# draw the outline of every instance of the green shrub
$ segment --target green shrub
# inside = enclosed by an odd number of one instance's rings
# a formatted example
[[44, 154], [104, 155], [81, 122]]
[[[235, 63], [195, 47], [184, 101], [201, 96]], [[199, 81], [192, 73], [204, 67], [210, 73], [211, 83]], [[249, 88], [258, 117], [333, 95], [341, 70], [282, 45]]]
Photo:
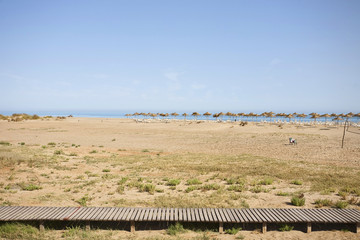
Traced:
[[88, 153], [92, 154], [97, 153], [97, 151], [95, 150], [93, 150]]
[[240, 230], [241, 232], [242, 228], [234, 228], [234, 227], [230, 229], [226, 229], [225, 232], [227, 234], [236, 235]]
[[89, 196], [87, 194], [81, 198], [75, 201], [77, 202], [77, 203], [84, 207], [88, 206], [87, 205], [87, 202], [91, 200], [91, 198], [89, 198]]
[[177, 222], [176, 224], [173, 224], [169, 226], [167, 230], [167, 234], [174, 236], [180, 233], [184, 233], [185, 231], [185, 229], [184, 229], [182, 224]]
[[290, 194], [286, 192], [281, 192], [281, 191], [277, 193], [276, 192], [276, 196], [289, 196]]
[[77, 153], [70, 153], [69, 156], [77, 156]]
[[319, 199], [315, 200], [316, 207], [319, 208], [323, 207], [324, 206], [333, 206], [333, 202], [331, 200], [327, 199]]
[[227, 188], [228, 191], [242, 192], [244, 190], [244, 186], [242, 185], [232, 185]]
[[196, 179], [191, 179], [187, 180], [187, 185], [198, 185], [203, 183], [199, 180], [197, 179]]
[[213, 184], [206, 184], [202, 186], [201, 185], [201, 190], [207, 191], [208, 190], [216, 190], [220, 189], [220, 185], [215, 183], [211, 183]]
[[6, 146], [10, 146], [11, 144], [8, 142], [4, 141], [0, 141], [0, 145]]
[[348, 205], [348, 203], [344, 201], [337, 201], [334, 206], [337, 208], [343, 209], [347, 207]]
[[304, 183], [300, 180], [294, 180], [290, 183], [292, 184], [297, 185], [301, 185]]
[[283, 224], [285, 225], [281, 225], [279, 229], [280, 231], [284, 232], [285, 231], [289, 231], [293, 230], [294, 226], [289, 226], [291, 225]]
[[303, 206], [305, 203], [305, 198], [303, 197], [298, 196], [294, 196], [293, 198], [292, 196], [291, 203], [295, 206]]
[[110, 169], [103, 169], [102, 172], [110, 172]]
[[155, 190], [155, 185], [151, 184], [140, 184], [139, 187], [139, 191], [142, 192], [147, 192], [151, 194], [154, 194]]
[[271, 185], [273, 183], [273, 179], [269, 178], [266, 178], [260, 181], [261, 186], [262, 185]]
[[128, 179], [128, 177], [122, 177], [118, 182], [118, 183], [116, 184], [121, 185], [125, 184]]
[[180, 184], [181, 182], [181, 180], [177, 179], [169, 179], [167, 183], [168, 186], [175, 186]]
[[29, 184], [22, 183], [18, 184], [21, 188], [22, 190], [27, 191], [32, 191], [42, 189], [41, 187], [33, 184]]
[[30, 225], [25, 224], [21, 223], [4, 223], [0, 225], [0, 238], [3, 239], [40, 239], [38, 235], [39, 235], [39, 233], [38, 229]]
[[60, 155], [65, 153], [61, 150], [55, 150], [54, 153], [56, 155]]
[[196, 190], [199, 188], [196, 186], [190, 186], [186, 188], [185, 191], [187, 193], [188, 193], [192, 191]]
[[147, 149], [143, 149], [142, 152], [149, 152], [149, 150]]
[[49, 142], [48, 145], [51, 146], [56, 146], [56, 143], [54, 142]]

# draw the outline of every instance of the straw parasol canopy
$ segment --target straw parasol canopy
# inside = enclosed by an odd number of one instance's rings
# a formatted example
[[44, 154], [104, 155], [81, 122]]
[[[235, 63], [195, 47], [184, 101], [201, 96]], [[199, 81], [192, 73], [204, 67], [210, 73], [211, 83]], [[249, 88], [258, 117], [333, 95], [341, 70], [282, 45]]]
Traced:
[[197, 112], [193, 112], [192, 115], [193, 116], [195, 117], [195, 120], [197, 120], [197, 118], [200, 114]]
[[291, 114], [287, 114], [286, 117], [287, 118], [289, 119], [289, 123], [292, 117], [293, 118], [295, 117]]
[[209, 116], [213, 115], [212, 114], [208, 112], [206, 112], [202, 115], [206, 116], [207, 120], [209, 117]]
[[184, 120], [186, 120], [186, 117], [189, 115], [187, 113], [183, 113], [182, 116], [184, 116]]
[[327, 118], [328, 118], [332, 117], [328, 114], [324, 114], [319, 117], [321, 117], [325, 118], [325, 125], [327, 122]]
[[170, 114], [175, 118], [179, 115], [178, 113], [174, 112]]
[[214, 115], [213, 113], [213, 117], [216, 118], [216, 121], [219, 116], [220, 116], [219, 113], [215, 113]]

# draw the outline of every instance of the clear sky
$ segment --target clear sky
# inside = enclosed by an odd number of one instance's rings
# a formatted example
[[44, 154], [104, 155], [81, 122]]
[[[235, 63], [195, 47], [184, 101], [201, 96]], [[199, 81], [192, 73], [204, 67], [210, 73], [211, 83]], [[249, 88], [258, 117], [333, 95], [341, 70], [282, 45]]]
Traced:
[[0, 0], [0, 111], [73, 110], [196, 111], [227, 111], [244, 112], [248, 111], [301, 112], [360, 112], [360, 1], [356, 0], [292, 0], [233, 0], [151, 0], [82, 0], [61, 1], [35, 0]]

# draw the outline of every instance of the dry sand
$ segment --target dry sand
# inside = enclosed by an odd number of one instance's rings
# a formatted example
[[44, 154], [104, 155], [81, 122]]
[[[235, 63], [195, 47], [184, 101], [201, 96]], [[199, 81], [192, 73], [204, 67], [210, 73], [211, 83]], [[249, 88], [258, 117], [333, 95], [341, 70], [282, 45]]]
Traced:
[[[120, 156], [134, 156], [146, 154], [152, 159], [158, 154], [164, 155], [183, 154], [198, 154], [236, 156], [246, 154], [279, 160], [285, 162], [296, 162], [300, 164], [318, 164], [322, 166], [341, 167], [346, 166], [356, 171], [360, 171], [360, 128], [351, 127], [346, 133], [344, 148], [341, 149], [342, 127], [317, 126], [289, 124], [284, 125], [251, 123], [246, 126], [241, 126], [237, 123], [228, 123], [185, 121], [151, 121], [147, 123], [137, 123], [131, 119], [71, 118], [63, 120], [32, 120], [21, 122], [0, 121], [0, 141], [6, 141], [12, 143], [12, 148], [26, 148], [30, 156], [45, 154], [52, 155], [55, 149], [61, 149], [68, 157], [71, 152], [77, 157], [69, 157], [62, 162], [62, 166], [67, 169], [58, 171], [45, 167], [27, 169], [26, 166], [3, 166], [1, 170], [0, 182], [5, 186], [12, 182], [27, 182], [35, 180], [46, 188], [36, 191], [20, 191], [16, 189], [1, 192], [0, 197], [3, 201], [18, 205], [77, 206], [75, 200], [83, 196], [83, 191], [77, 192], [64, 192], [66, 187], [61, 185], [63, 180], [67, 178], [75, 182], [87, 171], [94, 173], [103, 174], [102, 169], [111, 168], [111, 174], [124, 176], [134, 174], [125, 167], [132, 165], [130, 169], [136, 168], [136, 162], [116, 170], [105, 161], [92, 165], [83, 160], [91, 151], [96, 150], [96, 156], [107, 158], [113, 154]], [[352, 233], [334, 232], [315, 232], [310, 234], [294, 231], [290, 233], [270, 232], [265, 235], [245, 231], [243, 235], [248, 239], [354, 239], [358, 237]], [[250, 193], [246, 194], [246, 200], [250, 207], [293, 207], [288, 204], [289, 199], [270, 194], [263, 192], [256, 194]], [[150, 195], [130, 188], [121, 198], [124, 202], [134, 201], [135, 206], [146, 206], [145, 201], [156, 201], [156, 195], [167, 194], [173, 196], [182, 196], [185, 192], [170, 191], [164, 186], [158, 186], [164, 189], [164, 193]], [[111, 200], [116, 197], [111, 183], [105, 182], [99, 188], [110, 190], [107, 195], [100, 191], [90, 193], [94, 198], [89, 205], [95, 206], [112, 205]], [[302, 186], [292, 186], [282, 181], [276, 181], [276, 188], [286, 192], [293, 192], [300, 189], [306, 190], [310, 188], [306, 183]], [[322, 197], [319, 192], [306, 192], [307, 203], [304, 207], [314, 207], [313, 201]], [[163, 172], [155, 170], [140, 172], [140, 176], [161, 177]], [[289, 137], [297, 138], [297, 146], [289, 145]], [[168, 177], [175, 178], [180, 175], [169, 170]], [[201, 180], [209, 177], [212, 173], [196, 176]], [[51, 141], [58, 145], [53, 149], [48, 146]], [[234, 236], [221, 236], [214, 234], [222, 239], [230, 239]], [[337, 201], [339, 197], [334, 194], [328, 197]], [[143, 238], [146, 232], [138, 233], [138, 238]], [[41, 146], [47, 146], [41, 154], [36, 152], [41, 151]], [[81, 145], [75, 148], [71, 144]], [[21, 141], [26, 145], [20, 146]]]

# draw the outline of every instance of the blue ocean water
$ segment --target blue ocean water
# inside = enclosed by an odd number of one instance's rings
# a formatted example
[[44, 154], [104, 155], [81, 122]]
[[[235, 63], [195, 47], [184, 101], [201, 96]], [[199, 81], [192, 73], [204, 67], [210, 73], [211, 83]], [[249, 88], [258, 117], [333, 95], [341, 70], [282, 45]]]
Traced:
[[[12, 115], [13, 113], [17, 113], [36, 114], [40, 116], [67, 116], [71, 115], [74, 117], [105, 118], [129, 118], [146, 119], [152, 117], [139, 115], [140, 116], [124, 116], [127, 114], [132, 114], [136, 111], [90, 111], [76, 110], [78, 111], [71, 110], [66, 111], [10, 111], [0, 111], [0, 114], [5, 115]], [[227, 121], [244, 121], [255, 122], [270, 121], [270, 118], [262, 117], [229, 117], [224, 115], [218, 118], [218, 120]], [[202, 115], [196, 117], [192, 116], [192, 112], [185, 112], [189, 115], [186, 118], [187, 120], [195, 120], [193, 119], [202, 120], [217, 120], [216, 118], [212, 117], [212, 115], [208, 117], [204, 116], [202, 112], [198, 112]], [[291, 121], [312, 122], [315, 120], [313, 119], [309, 118], [312, 116], [308, 116], [304, 118], [292, 118]], [[164, 119], [179, 119], [184, 120], [186, 117], [182, 116], [183, 112], [178, 111], [179, 116], [175, 117], [170, 115]], [[281, 117], [275, 117], [271, 119], [272, 122], [277, 121], [289, 121], [289, 119]], [[332, 118], [319, 118], [315, 121], [320, 122], [331, 122]], [[359, 122], [360, 118], [354, 117], [348, 120], [354, 122]], [[157, 116], [158, 119], [162, 119], [164, 117]], [[261, 114], [260, 112], [256, 114]]]

